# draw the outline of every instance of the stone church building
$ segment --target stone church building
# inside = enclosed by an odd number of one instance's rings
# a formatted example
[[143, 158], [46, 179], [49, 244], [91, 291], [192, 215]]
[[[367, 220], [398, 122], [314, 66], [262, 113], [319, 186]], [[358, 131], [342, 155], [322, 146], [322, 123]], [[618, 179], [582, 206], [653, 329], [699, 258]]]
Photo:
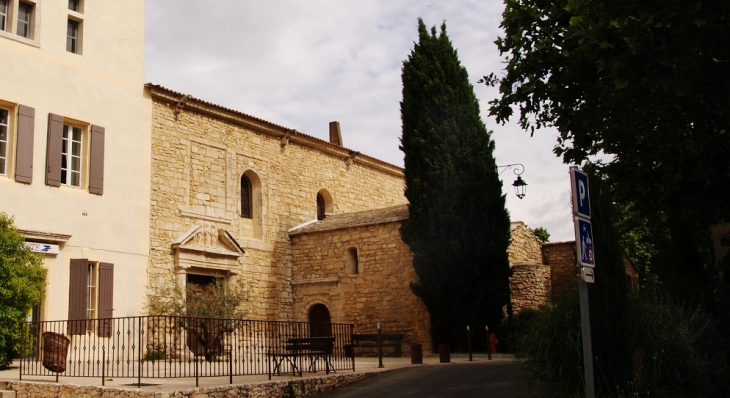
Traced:
[[[429, 350], [428, 314], [425, 307], [408, 287], [416, 277], [408, 247], [400, 238], [399, 226], [408, 215], [403, 172], [401, 168], [344, 148], [338, 122], [329, 124], [329, 142], [149, 83], [145, 92], [151, 101], [152, 137], [150, 232], [149, 294], [155, 294], [155, 287], [196, 283], [205, 278], [222, 277], [243, 278], [250, 287], [251, 299], [248, 310], [251, 318], [272, 320], [325, 321], [355, 324], [355, 333], [374, 332], [379, 322], [385, 331], [405, 334], [405, 343], [420, 343]], [[513, 305], [515, 310], [544, 303], [551, 293], [551, 268], [543, 263], [542, 245], [524, 223], [512, 223], [512, 243], [508, 255], [513, 268]]]

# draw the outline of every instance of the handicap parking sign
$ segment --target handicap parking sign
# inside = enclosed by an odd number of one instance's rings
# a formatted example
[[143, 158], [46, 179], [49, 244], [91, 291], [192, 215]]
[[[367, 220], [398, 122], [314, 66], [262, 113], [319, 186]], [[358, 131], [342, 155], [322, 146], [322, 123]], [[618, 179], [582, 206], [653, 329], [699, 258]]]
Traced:
[[595, 255], [591, 221], [579, 217], [575, 217], [575, 236], [577, 236], [576, 245], [579, 266], [595, 268]]

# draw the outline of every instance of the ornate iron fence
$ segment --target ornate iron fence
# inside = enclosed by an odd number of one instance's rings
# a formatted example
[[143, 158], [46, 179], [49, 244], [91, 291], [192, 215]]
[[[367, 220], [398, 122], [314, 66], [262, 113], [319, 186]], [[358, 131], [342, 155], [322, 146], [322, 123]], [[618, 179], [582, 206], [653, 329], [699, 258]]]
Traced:
[[136, 378], [139, 385], [142, 378], [176, 378], [195, 377], [197, 386], [199, 377], [213, 377], [228, 376], [231, 384], [233, 376], [284, 373], [301, 374], [303, 370], [312, 372], [319, 371], [355, 370], [354, 357], [346, 355], [345, 347], [350, 347], [352, 343], [353, 324], [347, 324], [202, 318], [163, 316], [141, 316], [121, 318], [30, 322], [21, 324], [20, 379], [25, 375], [65, 377], [100, 377], [103, 385], [106, 378]]

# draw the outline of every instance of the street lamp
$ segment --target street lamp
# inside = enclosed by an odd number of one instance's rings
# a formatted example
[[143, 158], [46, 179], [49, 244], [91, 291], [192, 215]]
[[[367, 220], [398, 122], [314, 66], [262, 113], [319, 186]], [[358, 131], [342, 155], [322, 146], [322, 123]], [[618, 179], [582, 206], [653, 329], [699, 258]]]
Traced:
[[517, 175], [517, 179], [512, 184], [515, 190], [516, 195], [520, 200], [526, 196], [526, 187], [528, 184], [521, 178], [521, 174], [525, 171], [524, 165], [518, 163], [516, 164], [510, 164], [502, 166], [497, 166], [498, 169], [502, 168], [504, 169], [497, 174], [500, 175], [505, 171], [509, 169], [513, 169], [514, 174]]

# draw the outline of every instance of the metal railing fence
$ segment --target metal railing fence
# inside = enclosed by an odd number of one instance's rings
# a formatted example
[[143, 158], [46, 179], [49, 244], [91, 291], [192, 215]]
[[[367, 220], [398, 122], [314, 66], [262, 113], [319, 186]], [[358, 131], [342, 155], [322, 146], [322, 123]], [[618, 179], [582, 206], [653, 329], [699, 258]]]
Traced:
[[[353, 324], [270, 321], [162, 316], [139, 316], [132, 317], [83, 320], [26, 322], [21, 324], [20, 379], [25, 375], [39, 376], [72, 377], [100, 377], [103, 385], [106, 378], [137, 378], [137, 384], [141, 384], [141, 378], [180, 378], [195, 377], [197, 386], [199, 377], [213, 377], [228, 376], [231, 384], [233, 376], [271, 374], [272, 362], [280, 373], [301, 373], [301, 369], [319, 371], [355, 370], [354, 356], [346, 356], [345, 348], [352, 344]], [[292, 352], [293, 340], [327, 337], [334, 340], [325, 353]], [[273, 362], [280, 353], [289, 353], [294, 360]]]

